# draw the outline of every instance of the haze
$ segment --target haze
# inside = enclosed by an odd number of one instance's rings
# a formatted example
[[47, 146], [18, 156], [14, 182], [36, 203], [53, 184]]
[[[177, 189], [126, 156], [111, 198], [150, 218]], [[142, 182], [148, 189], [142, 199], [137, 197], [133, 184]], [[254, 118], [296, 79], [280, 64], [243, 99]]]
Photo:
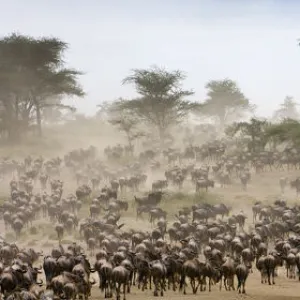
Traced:
[[121, 80], [134, 68], [146, 68], [154, 64], [171, 69], [181, 69], [187, 73], [186, 88], [193, 88], [195, 92], [194, 99], [202, 101], [205, 97], [204, 84], [211, 79], [222, 79], [226, 77], [236, 80], [247, 97], [258, 106], [257, 115], [269, 116], [286, 95], [291, 95], [300, 100], [299, 80], [300, 76], [300, 49], [297, 45], [297, 40], [300, 36], [300, 1], [262, 1], [188, 0], [184, 1], [176, 0], [153, 1], [122, 0], [100, 1], [93, 0], [81, 1], [77, 0], [67, 1], [16, 0], [8, 2], [0, 0], [2, 11], [1, 36], [14, 32], [35, 36], [57, 36], [70, 44], [70, 49], [66, 57], [70, 66], [82, 70], [86, 74], [80, 79], [87, 93], [86, 99], [76, 101], [76, 106], [80, 112], [90, 115], [95, 113], [97, 104], [121, 97], [131, 97], [135, 95], [132, 86], [121, 86]]

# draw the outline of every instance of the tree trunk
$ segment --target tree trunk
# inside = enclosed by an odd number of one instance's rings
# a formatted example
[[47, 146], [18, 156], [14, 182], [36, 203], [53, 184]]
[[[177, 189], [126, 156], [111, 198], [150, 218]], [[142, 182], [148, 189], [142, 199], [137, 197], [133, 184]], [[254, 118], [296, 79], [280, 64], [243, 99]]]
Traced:
[[219, 129], [222, 133], [225, 129], [225, 125], [226, 123], [225, 116], [224, 116], [220, 118], [219, 121]]
[[133, 154], [133, 148], [132, 139], [129, 132], [126, 133], [128, 142], [129, 150], [130, 153], [129, 153], [132, 158]]
[[3, 116], [4, 126], [7, 132], [7, 139], [9, 143], [14, 144], [18, 143], [20, 140], [20, 132], [19, 121], [17, 117], [16, 118], [16, 113], [14, 108], [11, 104], [11, 103], [12, 102], [8, 103], [3, 102], [4, 108], [5, 108], [5, 112]]
[[40, 107], [38, 103], [36, 103], [36, 115], [37, 121], [36, 119], [37, 123], [37, 133], [39, 137], [42, 137], [42, 126], [41, 111]]
[[163, 151], [165, 147], [165, 128], [161, 127], [159, 127], [159, 132], [160, 146]]

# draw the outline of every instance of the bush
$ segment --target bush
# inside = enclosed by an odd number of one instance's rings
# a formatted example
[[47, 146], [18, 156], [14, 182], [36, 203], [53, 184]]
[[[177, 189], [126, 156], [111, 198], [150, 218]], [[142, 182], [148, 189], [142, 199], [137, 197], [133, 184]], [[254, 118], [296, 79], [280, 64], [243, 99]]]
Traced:
[[38, 229], [34, 226], [32, 226], [29, 230], [30, 235], [36, 235], [38, 233]]

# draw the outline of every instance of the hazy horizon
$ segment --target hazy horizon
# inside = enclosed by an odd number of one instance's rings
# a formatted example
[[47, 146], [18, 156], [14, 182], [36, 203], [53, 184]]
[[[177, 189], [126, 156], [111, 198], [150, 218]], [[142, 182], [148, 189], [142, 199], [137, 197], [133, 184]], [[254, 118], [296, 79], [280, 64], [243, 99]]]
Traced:
[[300, 49], [297, 45], [297, 40], [300, 36], [300, 19], [296, 17], [300, 9], [300, 2], [284, 0], [243, 2], [239, 1], [172, 0], [144, 2], [131, 0], [123, 1], [119, 0], [103, 1], [89, 0], [85, 2], [74, 0], [71, 7], [70, 2], [53, 0], [51, 2], [32, 0], [24, 1], [17, 0], [10, 2], [0, 1], [4, 11], [1, 32], [2, 37], [13, 32], [37, 37], [42, 36], [56, 36], [69, 43], [71, 49], [65, 54], [69, 65], [86, 73], [80, 80], [87, 94], [86, 98], [75, 102], [79, 112], [87, 114], [95, 113], [97, 105], [104, 101], [109, 101], [121, 97], [135, 97], [133, 86], [121, 86], [121, 80], [134, 68], [147, 68], [154, 64], [171, 70], [179, 69], [185, 72], [187, 76], [184, 87], [196, 91], [192, 99], [201, 101], [205, 99], [205, 84], [212, 79], [230, 78], [238, 82], [241, 89], [251, 102], [257, 105], [257, 115], [269, 116], [288, 95], [294, 96], [296, 101], [300, 102], [300, 90], [298, 82], [300, 77]]

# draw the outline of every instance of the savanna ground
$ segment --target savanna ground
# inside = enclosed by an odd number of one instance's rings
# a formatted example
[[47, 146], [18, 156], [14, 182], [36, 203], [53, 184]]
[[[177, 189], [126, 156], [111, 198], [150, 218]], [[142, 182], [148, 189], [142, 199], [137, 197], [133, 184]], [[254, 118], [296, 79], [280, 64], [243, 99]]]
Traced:
[[[242, 210], [248, 214], [248, 226], [252, 226], [252, 204], [257, 200], [269, 202], [273, 202], [275, 198], [281, 195], [279, 185], [279, 180], [281, 176], [286, 176], [293, 178], [300, 173], [296, 171], [284, 172], [275, 171], [254, 175], [252, 180], [248, 187], [247, 191], [243, 192], [239, 183], [223, 188], [217, 186], [214, 190], [210, 190], [207, 195], [203, 194], [195, 198], [194, 193], [194, 188], [189, 187], [185, 187], [183, 193], [177, 193], [169, 197], [162, 202], [162, 207], [170, 213], [170, 218], [174, 218], [174, 214], [180, 207], [190, 205], [198, 201], [204, 201], [217, 202], [222, 201], [232, 207], [234, 212]], [[167, 291], [163, 298], [166, 299], [184, 299], [188, 300], [197, 298], [217, 300], [218, 299], [239, 299], [272, 300], [299, 299], [300, 283], [298, 280], [291, 280], [286, 278], [284, 269], [282, 268], [278, 271], [278, 276], [275, 280], [276, 284], [272, 286], [260, 284], [260, 275], [254, 266], [254, 272], [249, 275], [246, 286], [247, 295], [240, 295], [235, 291], [225, 291], [224, 287], [219, 291], [219, 284], [212, 287], [212, 292], [199, 292], [195, 295], [191, 294], [191, 289], [188, 289], [188, 294], [184, 295], [179, 292]], [[152, 291], [141, 292], [137, 288], [133, 288], [131, 294], [126, 297], [131, 300], [155, 299]], [[128, 225], [140, 228], [144, 227], [149, 228], [148, 220], [136, 222], [135, 216], [127, 216], [123, 219]], [[288, 189], [283, 197], [291, 204], [298, 201], [295, 195], [295, 191]], [[92, 292], [92, 299], [103, 299], [103, 296], [95, 286]]]
[[[189, 206], [199, 201], [206, 201], [212, 203], [217, 203], [221, 201], [231, 206], [234, 212], [242, 210], [248, 214], [248, 226], [252, 226], [252, 212], [251, 208], [254, 202], [258, 200], [266, 202], [273, 202], [276, 197], [280, 196], [279, 179], [282, 176], [286, 176], [291, 179], [298, 175], [298, 171], [270, 171], [260, 174], [253, 174], [251, 182], [248, 187], [247, 191], [243, 191], [238, 181], [232, 185], [225, 188], [218, 186], [206, 193], [201, 193], [195, 197], [194, 191], [194, 187], [187, 183], [181, 192], [173, 191], [169, 190], [166, 197], [161, 204], [162, 208], [168, 211], [168, 217], [171, 221], [178, 209], [184, 206]], [[246, 286], [247, 295], [240, 295], [235, 291], [228, 292], [223, 289], [219, 292], [219, 284], [212, 287], [212, 292], [202, 292], [192, 296], [190, 288], [187, 295], [178, 292], [168, 291], [165, 294], [164, 299], [175, 299], [184, 298], [188, 300], [198, 297], [202, 299], [242, 299], [246, 298], [253, 299], [262, 299], [266, 300], [271, 299], [288, 299], [299, 298], [300, 284], [297, 280], [286, 279], [285, 272], [282, 267], [279, 271], [276, 280], [276, 285], [272, 286], [264, 285], [260, 284], [260, 275], [254, 266], [254, 273], [249, 276]], [[54, 227], [46, 220], [34, 221], [33, 227], [24, 230], [18, 244], [22, 247], [31, 247], [38, 250], [42, 249], [46, 255], [53, 246], [58, 243]], [[46, 156], [52, 156], [65, 154], [66, 150], [70, 150], [73, 148], [85, 147], [79, 139], [74, 136], [68, 136], [67, 147], [62, 148], [60, 144], [54, 144], [50, 142], [51, 146], [45, 153], [45, 144], [41, 147], [39, 143], [35, 143], [29, 144], [22, 148], [18, 147], [12, 148], [5, 147], [0, 149], [0, 156], [21, 157], [26, 153], [31, 153], [34, 155], [44, 154]], [[125, 198], [130, 202], [129, 209], [122, 217], [121, 222], [126, 224], [123, 228], [137, 228], [139, 229], [152, 230], [146, 216], [144, 220], [136, 220], [132, 194], [127, 194], [122, 198]], [[141, 292], [134, 286], [127, 298], [128, 300], [154, 299], [153, 291], [146, 290], [145, 292]], [[76, 185], [68, 173], [62, 175], [65, 184], [65, 194], [74, 193]], [[9, 192], [9, 179], [4, 179], [0, 184], [0, 198], [3, 199], [7, 197]], [[5, 232], [3, 221], [0, 221], [0, 228], [1, 236], [11, 242], [15, 240], [14, 234], [11, 231]], [[65, 236], [62, 243], [67, 244], [76, 241], [86, 247], [84, 243], [80, 240], [79, 233], [75, 232], [72, 236]], [[294, 191], [288, 188], [283, 197], [291, 204], [298, 202]], [[103, 299], [103, 294], [101, 294], [96, 284], [92, 290], [92, 300]], [[148, 188], [153, 180], [162, 178], [163, 171], [161, 174], [149, 174]], [[88, 214], [88, 206], [86, 205], [81, 209], [80, 216], [85, 218]], [[90, 143], [86, 144], [86, 148], [91, 144], [103, 149], [101, 142], [99, 140], [95, 143]], [[94, 274], [94, 276], [97, 281], [97, 274]], [[91, 263], [94, 263], [92, 256]]]

